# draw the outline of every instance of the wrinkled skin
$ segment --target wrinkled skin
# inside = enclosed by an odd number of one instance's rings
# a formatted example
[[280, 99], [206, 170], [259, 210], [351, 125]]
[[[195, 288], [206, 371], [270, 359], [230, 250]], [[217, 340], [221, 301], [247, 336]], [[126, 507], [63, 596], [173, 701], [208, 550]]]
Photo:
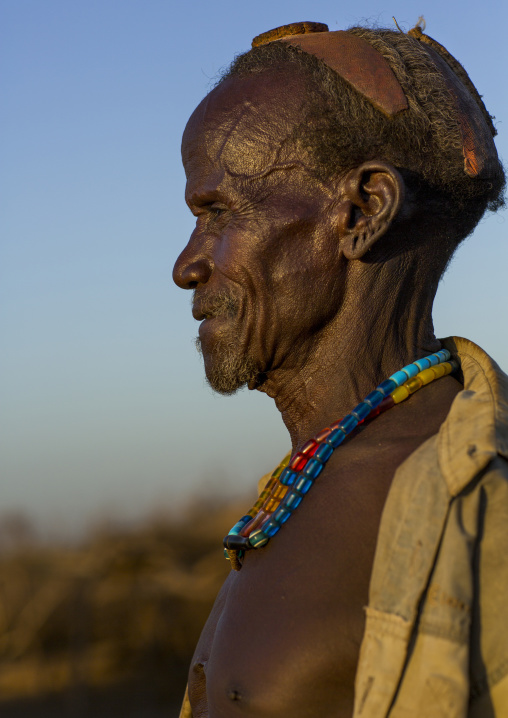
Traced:
[[[440, 347], [432, 332], [431, 309], [436, 285], [425, 276], [425, 242], [416, 243], [411, 253], [399, 250], [415, 219], [400, 175], [378, 159], [323, 182], [313, 177], [311, 159], [292, 140], [306, 86], [300, 78], [281, 72], [227, 81], [201, 102], [184, 131], [182, 154], [187, 177], [186, 200], [197, 220], [194, 232], [175, 265], [174, 278], [179, 287], [195, 290], [193, 316], [201, 321], [199, 333], [207, 377], [221, 392], [233, 391], [244, 382], [274, 398], [296, 448], [322, 428], [346, 413], [384, 378], [409, 362]], [[199, 641], [189, 675], [189, 693], [194, 717], [350, 717], [353, 711], [354, 677], [364, 625], [364, 614], [380, 516], [395, 470], [408, 455], [437, 431], [461, 385], [448, 376], [362, 428], [332, 456], [316, 487], [280, 533], [266, 548], [248, 552], [241, 572], [229, 574]], [[217, 386], [221, 374], [228, 374], [227, 386]]]

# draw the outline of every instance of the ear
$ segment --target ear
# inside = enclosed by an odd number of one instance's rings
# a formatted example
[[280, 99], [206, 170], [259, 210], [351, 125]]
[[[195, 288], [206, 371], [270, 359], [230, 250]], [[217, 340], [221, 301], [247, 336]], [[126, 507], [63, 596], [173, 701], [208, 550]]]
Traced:
[[342, 182], [342, 196], [338, 211], [338, 222], [337, 227], [340, 233], [341, 250], [348, 259], [360, 259], [388, 229], [400, 210], [404, 201], [405, 189], [404, 181], [398, 171], [388, 163], [373, 161], [368, 161], [348, 172]]

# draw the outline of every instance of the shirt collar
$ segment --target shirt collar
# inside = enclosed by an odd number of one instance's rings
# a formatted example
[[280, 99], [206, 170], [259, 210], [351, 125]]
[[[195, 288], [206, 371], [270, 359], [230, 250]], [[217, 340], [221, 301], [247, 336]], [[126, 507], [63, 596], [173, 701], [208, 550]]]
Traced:
[[448, 415], [440, 429], [438, 437], [438, 451], [440, 467], [451, 495], [455, 497], [481, 471], [482, 471], [498, 453], [508, 459], [508, 377], [490, 357], [479, 347], [471, 341], [458, 337], [451, 337], [440, 340], [442, 344], [460, 364], [464, 380], [464, 389], [457, 396], [453, 402]]

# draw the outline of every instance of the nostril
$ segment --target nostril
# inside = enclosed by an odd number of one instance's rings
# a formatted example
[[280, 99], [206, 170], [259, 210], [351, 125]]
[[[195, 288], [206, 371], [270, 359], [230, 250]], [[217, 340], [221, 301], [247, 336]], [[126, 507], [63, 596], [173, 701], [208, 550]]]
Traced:
[[181, 289], [194, 289], [200, 284], [206, 284], [212, 274], [213, 268], [213, 264], [209, 258], [203, 256], [199, 257], [190, 257], [187, 248], [176, 261], [173, 271], [173, 280]]

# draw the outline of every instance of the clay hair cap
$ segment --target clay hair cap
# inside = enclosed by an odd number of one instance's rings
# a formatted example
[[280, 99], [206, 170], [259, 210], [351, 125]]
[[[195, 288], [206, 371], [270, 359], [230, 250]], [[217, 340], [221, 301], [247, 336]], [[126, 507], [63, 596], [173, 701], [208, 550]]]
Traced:
[[464, 159], [464, 171], [468, 176], [473, 177], [489, 176], [497, 165], [498, 159], [493, 137], [496, 133], [490, 117], [483, 105], [484, 113], [481, 109], [482, 101], [466, 72], [444, 47], [435, 40], [424, 34], [418, 25], [407, 33], [421, 43], [441, 73], [456, 110], [458, 123], [462, 140], [462, 152]]
[[300, 48], [304, 52], [315, 56], [342, 77], [378, 109], [388, 116], [393, 116], [408, 108], [407, 99], [396, 77], [385, 58], [365, 40], [345, 31], [328, 31], [328, 26], [322, 23], [302, 22], [282, 26], [259, 35], [251, 42], [253, 48], [279, 40]]

